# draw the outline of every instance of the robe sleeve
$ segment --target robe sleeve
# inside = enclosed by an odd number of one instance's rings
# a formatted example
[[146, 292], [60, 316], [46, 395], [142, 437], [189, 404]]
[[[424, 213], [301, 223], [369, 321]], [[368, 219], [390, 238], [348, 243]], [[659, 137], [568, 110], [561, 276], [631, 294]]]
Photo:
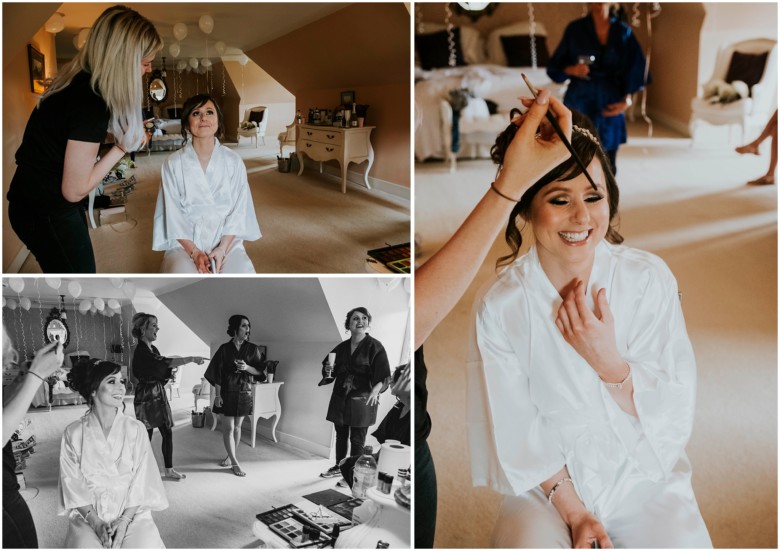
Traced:
[[204, 374], [204, 378], [213, 386], [222, 385], [223, 353], [223, 349], [224, 345], [221, 345], [212, 357]]
[[74, 429], [68, 428], [64, 431], [61, 442], [59, 489], [59, 501], [58, 514], [63, 515], [76, 508], [93, 504], [93, 497], [87, 482], [84, 477], [81, 468], [81, 441], [83, 437], [83, 426]]
[[573, 40], [572, 42], [572, 33], [576, 32], [573, 27], [573, 24], [569, 24], [564, 32], [560, 42], [550, 58], [547, 67], [547, 74], [555, 83], [562, 83], [568, 80], [570, 76], [564, 72], [565, 67], [574, 64], [571, 60], [575, 57], [572, 51]]
[[133, 425], [136, 432], [133, 451], [133, 473], [125, 504], [125, 508], [137, 506], [149, 510], [162, 510], [168, 508], [168, 502], [159, 472], [156, 461], [152, 452], [147, 432], [140, 423], [131, 419], [127, 419], [128, 425]]
[[[655, 481], [663, 480], [671, 471], [682, 455], [692, 432], [695, 405], [696, 383], [696, 369], [694, 353], [687, 334], [676, 282], [668, 267], [661, 265], [658, 272], [650, 274], [629, 334], [628, 347], [624, 357], [631, 367], [634, 390], [634, 401], [638, 414], [639, 423], [638, 428], [645, 436], [633, 450], [629, 449], [641, 470]], [[624, 415], [602, 384], [602, 396], [612, 417], [618, 419]], [[624, 430], [617, 433], [625, 443], [637, 440]]]
[[236, 159], [230, 158], [235, 164], [232, 171], [233, 182], [231, 186], [234, 191], [233, 197], [234, 202], [226, 218], [223, 228], [223, 235], [233, 235], [240, 239], [247, 241], [253, 241], [261, 237], [260, 229], [255, 212], [255, 208], [248, 182], [246, 169], [241, 158], [236, 156]]
[[[374, 340], [372, 344], [373, 344], [375, 348], [373, 356], [371, 360], [371, 367], [370, 380], [372, 388], [379, 383], [384, 383], [388, 381], [391, 375], [389, 362], [386, 351], [380, 341]], [[387, 386], [386, 384], [382, 391], [386, 390]]]
[[133, 357], [132, 366], [133, 376], [137, 378], [150, 378], [164, 381], [172, 376], [172, 369], [170, 366], [172, 359], [160, 355], [156, 349], [152, 350], [140, 341], [136, 347]]
[[510, 495], [519, 495], [537, 486], [560, 470], [565, 464], [565, 458], [561, 447], [558, 429], [543, 418], [532, 401], [528, 373], [521, 367], [522, 363], [509, 343], [501, 323], [483, 301], [478, 307], [476, 319], [476, 338], [479, 355], [469, 366], [468, 405], [468, 432], [472, 463], [472, 479], [475, 486], [488, 485], [498, 492]]
[[184, 184], [179, 176], [178, 171], [173, 168], [181, 163], [181, 150], [168, 157], [162, 166], [162, 184], [158, 194], [154, 218], [153, 237], [153, 250], [160, 251], [168, 250], [179, 246], [177, 239], [194, 240], [194, 228], [192, 222], [187, 219], [184, 198], [181, 192], [181, 188]]
[[623, 45], [624, 65], [624, 76], [625, 94], [632, 94], [642, 90], [646, 84], [650, 84], [652, 80], [650, 74], [647, 75], [647, 83], [645, 79], [646, 59], [642, 51], [641, 46], [633, 32], [627, 27]]
[[[339, 352], [341, 345], [342, 347], [343, 342], [335, 346], [329, 353], [336, 353], [336, 360], [334, 363], [332, 376], [336, 377], [337, 373], [344, 371], [345, 369], [341, 364], [339, 360], [341, 355]], [[327, 355], [323, 358], [322, 363], [321, 374], [323, 378], [326, 376], [325, 370], [325, 366], [327, 361]]]

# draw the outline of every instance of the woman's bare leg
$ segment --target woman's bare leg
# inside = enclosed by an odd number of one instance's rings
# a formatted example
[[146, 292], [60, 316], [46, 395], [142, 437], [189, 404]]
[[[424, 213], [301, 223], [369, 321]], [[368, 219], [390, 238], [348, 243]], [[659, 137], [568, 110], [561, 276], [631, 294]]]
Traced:
[[[757, 155], [759, 154], [759, 145], [770, 136], [775, 137], [777, 136], [777, 124], [778, 114], [776, 109], [774, 113], [767, 123], [759, 136], [751, 142], [743, 146], [737, 147], [736, 151], [741, 154], [751, 153]], [[773, 153], [776, 153], [776, 149], [773, 145]], [[774, 173], [773, 169], [769, 172]]]

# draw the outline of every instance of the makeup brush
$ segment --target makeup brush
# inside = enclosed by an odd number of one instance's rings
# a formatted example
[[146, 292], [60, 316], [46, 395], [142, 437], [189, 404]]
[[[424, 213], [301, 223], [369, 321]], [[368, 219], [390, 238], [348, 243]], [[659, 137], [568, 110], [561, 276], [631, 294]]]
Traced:
[[[566, 137], [556, 119], [550, 110], [548, 109], [546, 116], [556, 133], [560, 138], [572, 157], [583, 172], [594, 190], [598, 189], [596, 184], [588, 172], [586, 167]], [[539, 94], [538, 90], [532, 85], [525, 74], [521, 73], [522, 77], [534, 98], [536, 99]]]

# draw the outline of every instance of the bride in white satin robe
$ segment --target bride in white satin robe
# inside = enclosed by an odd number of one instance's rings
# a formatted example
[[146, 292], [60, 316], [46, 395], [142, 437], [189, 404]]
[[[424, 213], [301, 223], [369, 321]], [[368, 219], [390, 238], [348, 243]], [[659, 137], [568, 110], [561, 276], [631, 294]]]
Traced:
[[[187, 130], [193, 135], [193, 139], [167, 158], [162, 167], [162, 185], [158, 195], [154, 219], [153, 250], [165, 251], [161, 271], [167, 273], [198, 273], [197, 262], [200, 255], [213, 256], [217, 250], [224, 249], [220, 256], [223, 260], [221, 273], [255, 273], [254, 267], [246, 252], [243, 241], [253, 241], [261, 237], [253, 201], [247, 179], [246, 167], [240, 156], [220, 143], [215, 136], [217, 124], [221, 124], [221, 114], [215, 109], [212, 116], [219, 121], [199, 129], [200, 118], [190, 114]], [[209, 99], [201, 109], [189, 107], [189, 111], [206, 117], [206, 108], [211, 103]], [[182, 111], [188, 114], [189, 100]]]
[[[605, 235], [618, 243], [623, 239], [610, 226], [618, 205], [607, 204], [607, 190], [618, 190], [613, 178], [607, 179], [596, 160], [587, 169], [599, 185], [595, 192], [581, 173], [576, 178], [555, 180], [534, 190], [534, 197], [512, 211], [530, 223], [536, 240], [529, 252], [509, 264], [476, 303], [475, 345], [468, 369], [468, 428], [473, 484], [486, 485], [505, 495], [493, 535], [493, 547], [548, 548], [588, 547], [597, 538], [602, 547], [633, 548], [712, 548], [712, 544], [691, 486], [691, 467], [685, 451], [693, 426], [696, 386], [696, 363], [684, 322], [676, 280], [664, 262], [650, 253], [606, 242]], [[573, 145], [583, 148], [581, 136], [573, 131]]]
[[138, 510], [129, 524], [121, 545], [125, 548], [165, 548], [150, 511], [167, 509], [168, 502], [144, 425], [135, 419], [118, 411], [106, 439], [94, 411], [67, 426], [63, 435], [60, 455], [59, 514], [68, 515], [69, 525], [64, 548], [103, 548], [97, 535], [79, 511], [79, 507], [92, 506], [98, 517], [107, 524], [119, 518], [124, 510], [137, 506]]

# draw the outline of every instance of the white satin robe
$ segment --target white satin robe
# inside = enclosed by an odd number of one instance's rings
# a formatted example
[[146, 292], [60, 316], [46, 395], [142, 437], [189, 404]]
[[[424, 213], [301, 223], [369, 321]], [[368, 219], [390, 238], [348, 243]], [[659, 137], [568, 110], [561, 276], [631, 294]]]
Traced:
[[223, 273], [256, 273], [244, 247], [243, 241], [253, 241], [261, 237], [260, 231], [248, 182], [246, 168], [240, 156], [214, 139], [216, 144], [207, 168], [203, 171], [195, 151], [190, 142], [168, 157], [162, 166], [162, 185], [158, 195], [154, 219], [153, 238], [153, 250], [166, 251], [161, 268], [162, 273], [197, 273], [195, 264], [179, 243], [179, 239], [192, 240], [200, 250], [208, 253], [218, 245], [223, 235], [236, 235], [224, 260]]
[[617, 347], [632, 369], [637, 418], [621, 411], [594, 370], [564, 339], [554, 322], [562, 299], [540, 265], [535, 247], [505, 270], [476, 305], [477, 354], [469, 364], [468, 427], [474, 485], [487, 485], [506, 495], [494, 534], [495, 547], [572, 547], [569, 531], [538, 486], [566, 465], [584, 506], [601, 520], [616, 547], [675, 548], [712, 546], [692, 490], [690, 465], [684, 450], [692, 430], [696, 384], [695, 358], [685, 327], [675, 278], [661, 259], [647, 252], [602, 242], [597, 248], [587, 296], [593, 310], [593, 291], [604, 287], [615, 322]]
[[125, 508], [140, 506], [128, 528], [122, 544], [122, 548], [165, 548], [150, 511], [168, 508], [168, 502], [146, 430], [142, 422], [118, 412], [106, 439], [94, 413], [89, 414], [67, 426], [62, 437], [60, 460], [59, 499], [58, 514], [69, 516], [69, 525], [64, 548], [102, 548], [97, 536], [76, 508], [92, 504], [99, 518], [109, 523], [119, 517]]

